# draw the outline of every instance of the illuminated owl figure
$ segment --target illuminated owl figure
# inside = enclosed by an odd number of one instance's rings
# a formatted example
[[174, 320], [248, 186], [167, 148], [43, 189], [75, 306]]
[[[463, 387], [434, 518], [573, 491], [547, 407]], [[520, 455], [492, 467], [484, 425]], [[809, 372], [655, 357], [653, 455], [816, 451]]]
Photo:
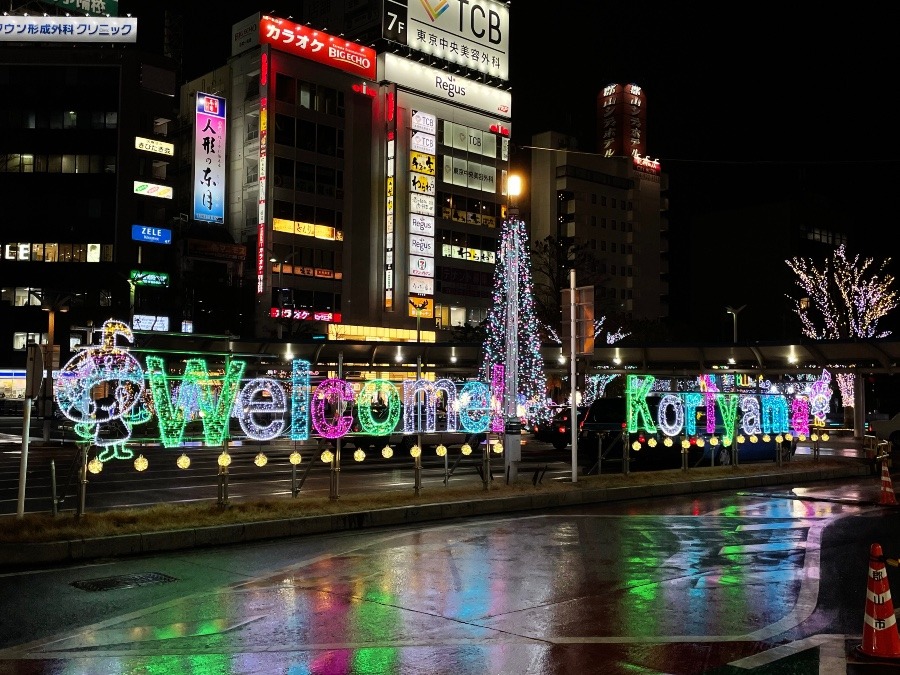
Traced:
[[112, 458], [131, 459], [133, 452], [124, 447], [131, 435], [131, 411], [140, 402], [144, 388], [144, 372], [138, 360], [126, 349], [116, 346], [116, 336], [122, 336], [131, 342], [135, 339], [129, 325], [111, 318], [103, 324], [101, 344], [84, 349], [66, 363], [54, 384], [54, 397], [61, 413], [74, 422], [76, 433], [86, 440], [91, 438], [96, 446], [104, 448], [98, 459], [105, 461]]

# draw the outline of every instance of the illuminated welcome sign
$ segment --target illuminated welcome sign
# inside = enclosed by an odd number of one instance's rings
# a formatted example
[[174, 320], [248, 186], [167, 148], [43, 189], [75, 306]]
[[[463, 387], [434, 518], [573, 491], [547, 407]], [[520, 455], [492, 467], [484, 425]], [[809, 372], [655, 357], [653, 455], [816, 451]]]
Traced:
[[[403, 434], [437, 431], [437, 409], [441, 394], [446, 402], [446, 431], [501, 432], [504, 424], [500, 404], [503, 398], [504, 367], [495, 365], [490, 385], [475, 381], [466, 382], [459, 390], [451, 380], [405, 380], [400, 387], [385, 379], [368, 380], [356, 396], [349, 381], [329, 377], [313, 388], [310, 383], [310, 362], [298, 358], [291, 362], [290, 382], [263, 377], [244, 380], [246, 361], [231, 359], [222, 372], [211, 373], [203, 357], [187, 358], [181, 375], [173, 375], [162, 355], [147, 355], [145, 366], [125, 347], [116, 344], [119, 337], [133, 343], [134, 335], [126, 323], [110, 319], [103, 324], [101, 343], [79, 351], [60, 371], [54, 383], [54, 399], [62, 415], [74, 422], [75, 433], [103, 449], [97, 459], [132, 458], [132, 452], [125, 447], [137, 425], [152, 429], [165, 449], [182, 446], [189, 424], [201, 425], [205, 445], [217, 446], [229, 437], [230, 420], [235, 417], [247, 438], [266, 442], [284, 436], [297, 442], [310, 438], [310, 425], [321, 438], [338, 439], [349, 433], [354, 422], [351, 403], [363, 433], [379, 436], [402, 430]], [[416, 401], [424, 396], [424, 429], [416, 418]], [[387, 415], [373, 414], [373, 404], [383, 405]]]
[[[824, 371], [821, 378], [812, 383], [805, 393], [789, 394], [779, 393], [744, 393], [736, 391], [719, 391], [712, 376], [700, 376], [705, 390], [672, 392], [652, 391], [656, 380], [652, 375], [628, 375], [626, 379], [626, 426], [629, 433], [645, 432], [652, 434], [661, 433], [671, 438], [684, 432], [688, 436], [698, 434], [696, 410], [703, 409], [706, 418], [705, 433], [716, 434], [717, 426], [724, 427], [728, 436], [739, 428], [747, 435], [796, 433], [804, 436], [810, 434], [809, 421], [812, 413], [816, 427], [823, 424], [831, 402], [830, 373]], [[651, 411], [648, 397], [658, 397], [655, 411]]]

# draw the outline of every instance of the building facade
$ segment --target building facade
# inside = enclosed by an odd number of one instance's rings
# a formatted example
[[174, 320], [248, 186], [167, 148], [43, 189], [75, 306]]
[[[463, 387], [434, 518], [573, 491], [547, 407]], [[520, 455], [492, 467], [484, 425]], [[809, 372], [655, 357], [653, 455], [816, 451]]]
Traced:
[[[27, 343], [56, 343], [53, 365], [66, 360], [73, 350], [88, 339], [90, 322], [111, 316], [136, 318], [141, 327], [151, 328], [152, 320], [137, 317], [170, 316], [175, 296], [166, 280], [177, 279], [179, 263], [172, 250], [170, 221], [175, 217], [171, 169], [175, 153], [171, 135], [177, 111], [175, 63], [165, 57], [140, 53], [128, 39], [137, 28], [137, 18], [45, 17], [4, 16], [5, 24], [16, 27], [0, 41], [0, 82], [7, 94], [0, 105], [0, 194], [5, 208], [0, 260], [0, 367], [16, 373], [0, 393], [13, 398], [21, 394]], [[40, 28], [52, 20], [69, 28], [50, 34]]]
[[[668, 177], [661, 171], [659, 162], [636, 156], [604, 156], [600, 153], [580, 152], [576, 138], [553, 132], [546, 132], [533, 136], [531, 152], [530, 199], [532, 240], [540, 240], [549, 237], [583, 247], [597, 262], [599, 276], [595, 285], [595, 315], [617, 316], [623, 319], [654, 320], [668, 317]], [[580, 287], [579, 274], [576, 268], [576, 285]]]
[[372, 48], [277, 17], [254, 15], [234, 26], [232, 55], [226, 68], [184, 85], [181, 110], [205, 90], [224, 97], [228, 111], [226, 215], [220, 227], [248, 250], [245, 285], [252, 289], [242, 336], [268, 340], [315, 335], [347, 340], [434, 341], [442, 330], [482, 321], [489, 309], [500, 229], [506, 211], [511, 99], [508, 88], [487, 85], [455, 74], [449, 63], [429, 58], [431, 65], [388, 51], [378, 53]]

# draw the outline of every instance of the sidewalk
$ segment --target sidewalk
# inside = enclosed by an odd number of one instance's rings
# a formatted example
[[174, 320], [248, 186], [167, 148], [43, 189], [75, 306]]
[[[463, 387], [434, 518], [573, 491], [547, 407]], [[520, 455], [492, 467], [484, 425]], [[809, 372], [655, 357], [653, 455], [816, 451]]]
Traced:
[[[820, 445], [818, 459], [809, 445], [800, 445], [794, 459], [780, 467], [772, 463], [762, 463], [709, 467], [688, 471], [672, 470], [580, 477], [577, 483], [559, 480], [533, 485], [529, 472], [522, 471], [513, 485], [506, 485], [501, 477], [496, 477], [488, 490], [446, 488], [408, 497], [402, 506], [371, 508], [371, 501], [378, 501], [379, 495], [369, 495], [368, 507], [360, 508], [359, 500], [330, 502], [315, 515], [279, 517], [264, 521], [230, 522], [214, 526], [174, 528], [166, 531], [136, 532], [106, 537], [80, 538], [38, 543], [0, 543], [0, 568], [17, 569], [33, 566], [74, 563], [99, 558], [127, 556], [258, 541], [276, 538], [431, 522], [455, 518], [504, 514], [557, 507], [718, 491], [735, 490], [875, 475], [878, 471], [874, 461], [867, 459], [861, 445], [842, 440]], [[877, 503], [879, 483], [873, 476], [873, 503]]]

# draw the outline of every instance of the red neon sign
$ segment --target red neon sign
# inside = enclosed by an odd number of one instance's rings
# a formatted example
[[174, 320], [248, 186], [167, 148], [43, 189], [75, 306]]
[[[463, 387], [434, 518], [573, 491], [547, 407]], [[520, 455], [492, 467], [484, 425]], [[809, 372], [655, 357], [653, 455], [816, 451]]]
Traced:
[[260, 20], [259, 35], [260, 43], [271, 45], [279, 50], [299, 56], [372, 80], [376, 78], [376, 53], [374, 49], [289, 21], [264, 15]]

